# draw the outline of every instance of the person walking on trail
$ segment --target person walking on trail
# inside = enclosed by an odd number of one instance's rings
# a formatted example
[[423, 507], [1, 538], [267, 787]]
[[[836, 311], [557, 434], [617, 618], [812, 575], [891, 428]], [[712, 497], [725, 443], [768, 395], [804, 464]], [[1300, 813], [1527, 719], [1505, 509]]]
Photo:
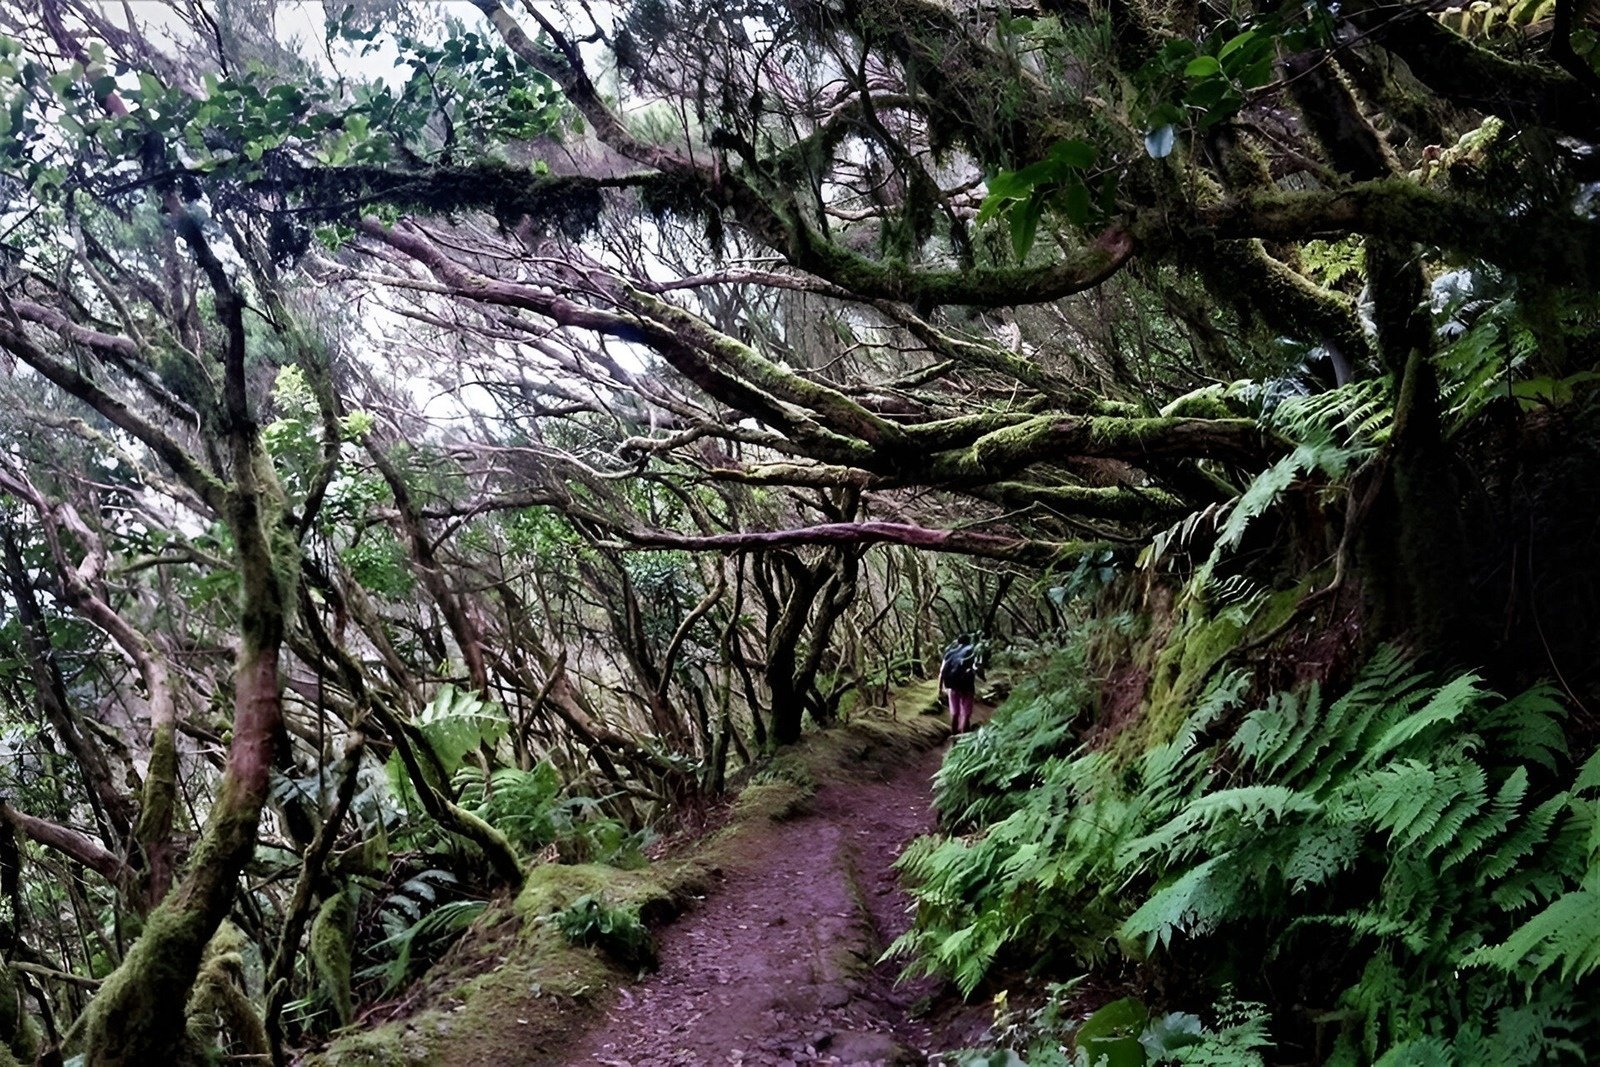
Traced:
[[977, 641], [972, 635], [963, 635], [945, 649], [939, 675], [939, 686], [947, 694], [951, 717], [951, 732], [958, 735], [968, 732], [975, 698], [975, 685], [979, 667]]

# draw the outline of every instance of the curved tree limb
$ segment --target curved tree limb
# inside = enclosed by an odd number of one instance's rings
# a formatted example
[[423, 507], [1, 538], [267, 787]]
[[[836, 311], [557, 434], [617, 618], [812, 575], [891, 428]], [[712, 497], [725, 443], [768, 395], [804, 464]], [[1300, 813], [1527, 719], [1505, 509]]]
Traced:
[[1075, 542], [1053, 543], [960, 529], [932, 529], [908, 524], [873, 521], [828, 523], [796, 529], [704, 535], [685, 535], [668, 531], [618, 530], [615, 536], [627, 545], [644, 550], [746, 551], [814, 545], [849, 545], [898, 544], [934, 551], [1034, 564], [1054, 563], [1112, 547], [1104, 543]]

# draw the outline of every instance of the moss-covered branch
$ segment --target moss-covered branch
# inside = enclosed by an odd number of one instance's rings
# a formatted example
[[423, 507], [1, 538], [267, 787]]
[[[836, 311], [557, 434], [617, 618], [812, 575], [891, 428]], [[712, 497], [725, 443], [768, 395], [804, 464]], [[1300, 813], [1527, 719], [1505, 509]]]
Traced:
[[631, 529], [618, 531], [618, 538], [629, 546], [645, 550], [748, 551], [804, 546], [898, 544], [938, 552], [975, 556], [1027, 564], [1042, 565], [1074, 560], [1082, 555], [1105, 550], [1111, 546], [1100, 542], [1047, 542], [970, 530], [929, 528], [900, 523], [872, 521], [830, 523], [796, 529], [705, 535], [685, 535], [668, 531]]
[[784, 249], [791, 263], [864, 297], [931, 306], [1007, 307], [1047, 302], [1095, 288], [1117, 273], [1135, 253], [1135, 243], [1128, 232], [1118, 228], [1107, 230], [1096, 240], [1050, 265], [942, 270], [915, 268], [891, 261], [872, 260], [825, 239], [797, 222]]
[[1190, 507], [1189, 503], [1173, 493], [1157, 487], [1038, 485], [1015, 481], [1002, 481], [986, 487], [985, 494], [1010, 507], [1036, 506], [1066, 518], [1104, 519], [1117, 521], [1144, 522], [1165, 519], [1181, 514]]
[[1198, 212], [1197, 222], [1215, 237], [1293, 240], [1361, 234], [1422, 244], [1477, 257], [1523, 275], [1566, 286], [1591, 287], [1600, 282], [1600, 219], [1580, 217], [1565, 204], [1538, 207], [1520, 212], [1492, 209], [1465, 197], [1432, 190], [1402, 177], [1361, 182], [1342, 189], [1295, 190], [1256, 194]]
[[1172, 417], [1129, 418], [1064, 416], [1047, 414], [992, 430], [965, 448], [933, 456], [925, 469], [930, 480], [946, 484], [987, 483], [1038, 462], [1076, 456], [1120, 459], [1135, 463], [1159, 459], [1208, 459], [1220, 461], [1259, 462], [1281, 450], [1281, 446], [1250, 419], [1196, 419]]
[[1555, 129], [1590, 140], [1600, 134], [1600, 113], [1594, 95], [1568, 73], [1551, 64], [1507, 58], [1476, 44], [1433, 19], [1427, 5], [1394, 4], [1383, 0], [1355, 0], [1345, 5], [1344, 15], [1376, 42], [1404, 60], [1414, 74], [1433, 91], [1458, 105], [1485, 111], [1519, 122], [1532, 118]]

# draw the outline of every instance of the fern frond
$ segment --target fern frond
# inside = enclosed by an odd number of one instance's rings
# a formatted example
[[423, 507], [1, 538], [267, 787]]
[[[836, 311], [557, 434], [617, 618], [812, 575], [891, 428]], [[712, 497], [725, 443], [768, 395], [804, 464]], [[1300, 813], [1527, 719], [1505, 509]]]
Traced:
[[1440, 860], [1441, 870], [1447, 870], [1474, 856], [1490, 842], [1504, 834], [1520, 811], [1528, 790], [1528, 775], [1525, 767], [1518, 766], [1503, 783], [1488, 807], [1480, 812], [1480, 816], [1461, 827], [1455, 835], [1455, 844]]
[[1257, 766], [1262, 773], [1285, 781], [1298, 782], [1307, 768], [1312, 766], [1327, 743], [1323, 701], [1320, 686], [1314, 682], [1303, 697], [1290, 693], [1275, 693], [1262, 708], [1248, 716], [1231, 743], [1244, 757]]
[[1285, 437], [1298, 442], [1324, 437], [1346, 440], [1351, 459], [1359, 459], [1386, 439], [1393, 417], [1390, 380], [1384, 378], [1358, 380], [1328, 391], [1286, 398], [1274, 408], [1267, 420], [1270, 426]]
[[1492, 735], [1497, 746], [1511, 758], [1533, 762], [1553, 772], [1568, 752], [1563, 722], [1567, 711], [1553, 686], [1540, 684], [1501, 704], [1482, 719], [1481, 728], [1485, 734]]
[[1452, 814], [1460, 803], [1471, 809], [1482, 806], [1486, 799], [1486, 779], [1481, 768], [1469, 763], [1440, 768], [1415, 760], [1404, 760], [1353, 781], [1347, 789], [1376, 829], [1387, 832], [1392, 843], [1403, 849], [1433, 842], [1433, 831], [1442, 824], [1447, 832], [1460, 825], [1467, 813]]
[[1514, 931], [1503, 943], [1475, 951], [1463, 962], [1470, 966], [1490, 966], [1509, 973], [1522, 973], [1525, 964], [1535, 976], [1558, 967], [1561, 981], [1568, 982], [1583, 978], [1600, 968], [1600, 893], [1588, 890], [1576, 890], [1562, 895]]
[[1433, 1037], [1424, 1037], [1395, 1046], [1377, 1061], [1376, 1067], [1458, 1067], [1458, 1062], [1449, 1044], [1441, 1039]]
[[1147, 951], [1170, 944], [1173, 934], [1180, 932], [1204, 933], [1227, 915], [1226, 903], [1229, 896], [1212, 883], [1214, 876], [1232, 858], [1230, 853], [1223, 853], [1184, 872], [1169, 884], [1159, 889], [1123, 923], [1122, 931], [1125, 936], [1144, 939]]
[[1376, 764], [1402, 747], [1422, 737], [1437, 727], [1454, 723], [1482, 700], [1481, 679], [1471, 673], [1456, 678], [1437, 690], [1419, 711], [1394, 723], [1375, 744], [1369, 747], [1363, 763], [1370, 766]]
[[1323, 884], [1353, 867], [1360, 855], [1364, 835], [1356, 828], [1346, 824], [1313, 825], [1297, 838], [1283, 863], [1282, 872], [1293, 891], [1298, 892]]
[[1493, 884], [1511, 872], [1547, 840], [1552, 826], [1566, 806], [1567, 796], [1563, 794], [1546, 801], [1535, 808], [1480, 857], [1477, 868], [1478, 875], [1487, 884]]
[[1221, 790], [1204, 795], [1194, 800], [1178, 816], [1156, 831], [1129, 843], [1117, 859], [1120, 866], [1128, 866], [1143, 856], [1154, 853], [1181, 856], [1206, 848], [1205, 838], [1224, 819], [1234, 826], [1260, 829], [1291, 814], [1307, 814], [1321, 810], [1315, 799], [1283, 786], [1275, 785], [1260, 785]]
[[1576, 776], [1572, 787], [1574, 792], [1586, 792], [1600, 787], [1600, 751], [1596, 751], [1584, 763]]

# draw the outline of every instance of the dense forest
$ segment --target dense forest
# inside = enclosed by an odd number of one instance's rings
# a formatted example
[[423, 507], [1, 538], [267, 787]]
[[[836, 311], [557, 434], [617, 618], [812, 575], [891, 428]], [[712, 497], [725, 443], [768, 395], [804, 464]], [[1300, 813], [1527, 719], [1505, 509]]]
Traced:
[[[951, 635], [983, 635], [993, 717], [951, 743], [933, 786], [939, 824], [898, 862], [915, 908], [893, 964], [999, 1009], [985, 1043], [948, 1063], [1546, 1064], [1600, 1059], [1600, 567], [1600, 4], [1589, 0], [1027, 0], [651, 0], [0, 1], [0, 1064], [291, 1063], [414, 988], [451, 945], [546, 868], [584, 863], [636, 869], [798, 743], [863, 718], [936, 670]], [[596, 922], [634, 931], [638, 915], [595, 904]]]

